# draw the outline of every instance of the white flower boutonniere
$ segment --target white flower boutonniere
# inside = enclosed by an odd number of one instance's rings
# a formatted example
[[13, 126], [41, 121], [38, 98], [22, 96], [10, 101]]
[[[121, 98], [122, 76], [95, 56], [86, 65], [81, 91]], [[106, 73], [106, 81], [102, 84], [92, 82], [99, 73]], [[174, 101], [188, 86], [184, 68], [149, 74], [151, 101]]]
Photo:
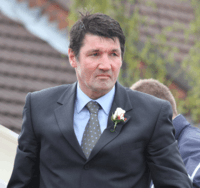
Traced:
[[118, 123], [121, 122], [125, 122], [126, 120], [126, 118], [124, 118], [124, 115], [126, 111], [121, 108], [117, 108], [115, 112], [111, 117], [111, 119], [114, 123], [114, 129], [109, 131], [114, 132]]

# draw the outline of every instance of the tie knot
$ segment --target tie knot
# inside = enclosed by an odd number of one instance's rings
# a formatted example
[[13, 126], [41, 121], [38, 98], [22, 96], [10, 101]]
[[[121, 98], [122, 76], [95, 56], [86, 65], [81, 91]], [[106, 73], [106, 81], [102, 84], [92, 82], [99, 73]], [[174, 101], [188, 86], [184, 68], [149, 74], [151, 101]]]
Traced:
[[86, 106], [87, 106], [87, 107], [91, 114], [92, 113], [97, 114], [100, 106], [99, 105], [97, 102], [91, 101], [89, 102], [88, 102]]

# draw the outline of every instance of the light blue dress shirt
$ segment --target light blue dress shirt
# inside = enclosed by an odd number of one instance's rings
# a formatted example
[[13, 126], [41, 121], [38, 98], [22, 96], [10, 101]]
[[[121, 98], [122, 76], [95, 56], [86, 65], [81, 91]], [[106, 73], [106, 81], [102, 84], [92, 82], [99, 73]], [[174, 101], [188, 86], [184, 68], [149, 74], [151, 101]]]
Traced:
[[90, 113], [86, 106], [85, 105], [90, 101], [94, 101], [98, 102], [101, 107], [100, 108], [98, 113], [98, 117], [101, 131], [102, 134], [107, 127], [107, 123], [109, 114], [114, 97], [115, 91], [115, 85], [112, 89], [112, 90], [105, 95], [95, 100], [94, 100], [90, 98], [80, 89], [79, 84], [77, 84], [77, 93], [75, 101], [74, 116], [74, 131], [78, 141], [81, 146], [82, 137], [86, 126], [88, 122], [90, 117]]

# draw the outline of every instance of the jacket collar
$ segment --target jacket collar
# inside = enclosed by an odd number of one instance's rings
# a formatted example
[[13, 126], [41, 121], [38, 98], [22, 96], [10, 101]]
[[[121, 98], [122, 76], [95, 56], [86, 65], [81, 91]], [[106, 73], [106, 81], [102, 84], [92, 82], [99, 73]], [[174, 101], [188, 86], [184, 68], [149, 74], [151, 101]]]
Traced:
[[57, 103], [62, 104], [60, 105], [65, 104], [69, 102], [69, 99], [75, 99], [76, 94], [77, 82], [74, 83], [69, 85], [68, 86], [68, 87], [61, 96], [58, 100]]
[[85, 158], [85, 156], [79, 144], [75, 134], [73, 126], [74, 110], [74, 106], [75, 98], [76, 94], [77, 82], [75, 83], [67, 86], [69, 87], [65, 90], [65, 91], [61, 96], [57, 102], [58, 104], [59, 102], [60, 106], [54, 110], [54, 112], [58, 125], [58, 126], [62, 133], [65, 138], [68, 142], [74, 149], [76, 152], [84, 158]]

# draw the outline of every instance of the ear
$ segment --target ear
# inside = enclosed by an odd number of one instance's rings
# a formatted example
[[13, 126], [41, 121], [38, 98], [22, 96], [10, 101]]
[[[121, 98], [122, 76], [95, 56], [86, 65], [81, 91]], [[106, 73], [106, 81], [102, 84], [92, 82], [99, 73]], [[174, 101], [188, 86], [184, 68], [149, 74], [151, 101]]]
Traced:
[[69, 61], [72, 67], [75, 68], [77, 67], [77, 63], [75, 55], [72, 49], [70, 48], [69, 47], [68, 52]]

